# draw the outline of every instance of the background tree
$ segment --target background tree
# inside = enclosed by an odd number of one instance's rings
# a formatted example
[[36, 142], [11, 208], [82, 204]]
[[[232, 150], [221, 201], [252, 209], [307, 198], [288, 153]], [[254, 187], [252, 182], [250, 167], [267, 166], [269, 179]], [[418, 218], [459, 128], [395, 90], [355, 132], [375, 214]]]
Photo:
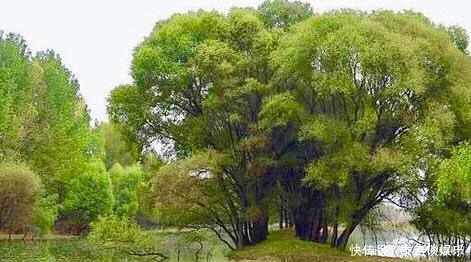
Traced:
[[102, 137], [104, 150], [103, 159], [105, 163], [107, 169], [111, 169], [116, 163], [122, 166], [126, 166], [131, 165], [137, 162], [139, 157], [139, 152], [137, 152], [138, 149], [126, 140], [126, 136], [122, 135], [118, 127], [110, 123], [101, 123], [98, 128], [100, 131], [100, 137]]
[[113, 211], [117, 216], [121, 216], [134, 217], [139, 209], [138, 193], [142, 182], [143, 182], [143, 173], [140, 167], [136, 166], [124, 167], [116, 163], [109, 172], [111, 179], [112, 183], [114, 200]]
[[93, 139], [88, 112], [85, 104], [78, 92], [79, 87], [77, 81], [70, 72], [62, 64], [59, 57], [51, 50], [37, 55], [34, 61], [41, 73], [38, 85], [44, 88], [36, 106], [38, 112], [37, 121], [38, 125], [33, 135], [33, 152], [30, 161], [35, 170], [42, 176], [47, 188], [52, 193], [58, 193], [61, 201], [66, 191], [65, 185], [68, 181], [82, 172], [85, 165], [94, 155], [92, 144]]
[[275, 0], [269, 0], [264, 2], [258, 7], [258, 11], [264, 23], [270, 27], [287, 28], [291, 25], [308, 18], [314, 14], [311, 7], [308, 3], [304, 3], [299, 1]]
[[37, 204], [33, 210], [33, 219], [32, 217], [33, 225], [33, 234], [32, 239], [37, 236], [42, 236], [46, 234], [51, 232], [57, 216], [58, 215], [57, 200], [57, 195], [47, 195], [43, 189], [40, 199]]
[[[155, 176], [154, 183], [157, 217], [161, 223], [168, 226], [191, 227], [196, 229], [207, 228], [213, 231], [229, 248], [234, 249], [246, 245], [248, 230], [248, 223], [243, 215], [237, 193], [233, 189], [225, 178], [220, 163], [225, 161], [223, 156], [211, 151], [206, 153], [201, 153], [186, 159], [163, 166]], [[222, 186], [226, 191], [221, 190]]]
[[411, 205], [407, 203], [413, 215], [413, 224], [422, 232], [427, 236], [425, 240], [436, 245], [459, 245], [468, 248], [471, 243], [471, 218], [469, 214], [471, 210], [470, 201], [470, 176], [471, 172], [470, 159], [471, 153], [469, 144], [464, 143], [451, 149], [451, 156], [438, 163], [430, 170], [423, 187], [426, 192], [426, 197], [418, 198], [415, 194]]
[[28, 150], [27, 140], [31, 130], [32, 119], [34, 115], [32, 94], [33, 90], [33, 69], [30, 60], [30, 55], [25, 42], [20, 36], [12, 33], [5, 35], [0, 30], [0, 160], [14, 160], [25, 155]]
[[461, 51], [466, 54], [469, 54], [468, 48], [469, 46], [469, 36], [465, 29], [458, 26], [451, 26], [447, 28], [445, 28], [449, 33], [455, 46]]

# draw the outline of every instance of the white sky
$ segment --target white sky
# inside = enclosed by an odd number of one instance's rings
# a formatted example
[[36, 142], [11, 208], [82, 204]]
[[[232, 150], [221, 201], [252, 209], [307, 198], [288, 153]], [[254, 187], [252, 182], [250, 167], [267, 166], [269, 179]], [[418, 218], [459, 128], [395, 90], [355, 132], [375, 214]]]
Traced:
[[[81, 85], [81, 92], [90, 108], [93, 119], [106, 120], [106, 100], [112, 88], [119, 84], [128, 83], [132, 81], [129, 75], [129, 68], [133, 49], [152, 29], [156, 21], [167, 18], [174, 13], [200, 9], [226, 11], [232, 6], [257, 6], [262, 0], [175, 0], [169, 1], [155, 0], [5, 0], [0, 0], [0, 30], [22, 34], [34, 52], [50, 48], [59, 53], [67, 67], [76, 75]], [[465, 0], [308, 0], [317, 12], [341, 8], [351, 8], [364, 10], [383, 9], [390, 9], [394, 10], [411, 9], [422, 12], [435, 22], [450, 25], [458, 24], [471, 32], [471, 1]]]

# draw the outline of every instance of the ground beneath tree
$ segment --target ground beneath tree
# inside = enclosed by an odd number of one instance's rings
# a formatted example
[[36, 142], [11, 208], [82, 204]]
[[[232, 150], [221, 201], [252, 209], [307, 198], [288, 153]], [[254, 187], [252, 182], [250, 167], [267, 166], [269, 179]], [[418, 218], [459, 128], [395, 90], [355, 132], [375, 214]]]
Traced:
[[285, 262], [322, 262], [346, 262], [355, 261], [378, 262], [403, 262], [408, 260], [393, 258], [355, 256], [351, 256], [350, 252], [342, 252], [332, 248], [328, 245], [325, 245], [298, 240], [294, 236], [294, 232], [290, 230], [284, 230], [282, 231], [276, 231], [271, 233], [267, 240], [255, 246], [244, 248], [240, 250], [234, 251], [229, 254], [230, 259], [241, 262], [243, 261], [272, 262], [276, 261]]

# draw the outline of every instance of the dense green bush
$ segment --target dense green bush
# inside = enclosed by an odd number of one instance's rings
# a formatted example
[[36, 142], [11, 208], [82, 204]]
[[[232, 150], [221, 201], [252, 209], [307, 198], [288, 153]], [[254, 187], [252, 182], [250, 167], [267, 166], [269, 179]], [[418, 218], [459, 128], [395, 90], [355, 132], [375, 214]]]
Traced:
[[157, 261], [166, 259], [168, 257], [161, 251], [162, 246], [159, 242], [157, 236], [150, 231], [144, 231], [140, 229], [138, 225], [133, 219], [120, 217], [112, 215], [107, 217], [102, 217], [92, 224], [92, 229], [88, 237], [88, 240], [95, 245], [120, 251], [128, 255], [142, 257], [155, 257]]
[[139, 206], [138, 195], [138, 190], [143, 178], [143, 173], [140, 167], [138, 166], [123, 167], [119, 164], [115, 164], [109, 172], [112, 180], [113, 192], [115, 199], [113, 210], [118, 216], [126, 216], [131, 217], [135, 215], [138, 210]]
[[71, 229], [73, 233], [81, 233], [81, 231], [85, 230], [89, 223], [95, 220], [101, 215], [107, 215], [111, 213], [114, 200], [113, 196], [111, 180], [102, 162], [96, 161], [88, 164], [84, 173], [73, 179], [71, 181], [68, 186], [68, 190], [63, 203], [63, 211], [67, 216], [66, 220], [70, 221], [75, 229]]
[[43, 235], [50, 232], [50, 231], [53, 226], [58, 213], [57, 204], [58, 198], [57, 200], [57, 195], [51, 195], [49, 196], [43, 196], [39, 199], [38, 203], [35, 208], [33, 216], [33, 223], [37, 232], [35, 232], [40, 234], [38, 235]]
[[28, 232], [33, 224], [34, 216], [34, 212], [37, 208], [38, 202], [40, 198], [41, 186], [41, 181], [39, 177], [25, 166], [13, 164], [0, 165], [0, 229], [10, 233], [23, 232]]

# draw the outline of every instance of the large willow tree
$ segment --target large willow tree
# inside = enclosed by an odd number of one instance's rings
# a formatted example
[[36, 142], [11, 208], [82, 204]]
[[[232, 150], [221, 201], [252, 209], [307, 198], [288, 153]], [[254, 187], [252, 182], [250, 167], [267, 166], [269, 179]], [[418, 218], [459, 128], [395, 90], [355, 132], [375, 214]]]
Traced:
[[[412, 188], [429, 167], [433, 159], [445, 156], [449, 147], [471, 135], [471, 64], [469, 58], [454, 46], [447, 32], [436, 27], [420, 15], [408, 12], [399, 14], [380, 12], [369, 14], [343, 12], [323, 15], [301, 23], [291, 32], [282, 37], [279, 49], [273, 53], [276, 72], [272, 83], [279, 90], [273, 95], [266, 99], [261, 111], [262, 121], [276, 124], [267, 129], [273, 134], [296, 132], [295, 136], [285, 138], [290, 142], [281, 143], [274, 141], [278, 151], [297, 156], [298, 161], [284, 176], [283, 180], [286, 188], [293, 191], [292, 208], [295, 215], [296, 231], [299, 237], [316, 241], [325, 240], [328, 232], [328, 224], [332, 225], [332, 244], [342, 249], [346, 246], [349, 236], [371, 209], [384, 200], [406, 188]], [[339, 223], [343, 225], [343, 232], [338, 235]]]
[[[260, 156], [257, 147], [257, 141], [251, 141], [257, 131], [258, 112], [272, 72], [268, 58], [276, 46], [278, 37], [290, 24], [312, 14], [308, 5], [276, 1], [272, 7], [269, 2], [258, 11], [251, 9], [232, 9], [227, 16], [212, 12], [197, 12], [174, 16], [169, 20], [159, 22], [151, 34], [135, 51], [132, 70], [136, 86], [121, 86], [114, 90], [111, 96], [109, 110], [112, 119], [120, 124], [127, 135], [144, 149], [155, 141], [173, 146], [173, 154], [182, 157], [202, 154], [211, 149], [216, 159], [225, 159], [217, 163], [216, 167], [208, 162], [207, 187], [217, 187], [222, 194], [213, 194], [211, 201], [212, 206], [205, 205], [203, 201], [198, 204], [205, 211], [198, 213], [198, 221], [209, 221], [231, 238], [231, 247], [239, 247], [256, 243], [266, 238], [268, 227], [267, 199], [276, 180], [267, 169], [258, 168], [257, 160]], [[157, 176], [157, 185], [169, 186], [174, 183], [162, 183]], [[187, 177], [192, 173], [186, 168], [181, 168]], [[185, 185], [175, 185], [176, 189], [184, 190]], [[190, 177], [179, 182], [191, 181], [195, 178]], [[156, 188], [158, 194], [167, 191]], [[196, 200], [189, 195], [186, 201]], [[201, 220], [201, 214], [205, 214], [206, 219]], [[201, 164], [192, 171], [199, 171]], [[219, 212], [207, 212], [217, 208]], [[175, 172], [181, 169], [166, 169]]]

